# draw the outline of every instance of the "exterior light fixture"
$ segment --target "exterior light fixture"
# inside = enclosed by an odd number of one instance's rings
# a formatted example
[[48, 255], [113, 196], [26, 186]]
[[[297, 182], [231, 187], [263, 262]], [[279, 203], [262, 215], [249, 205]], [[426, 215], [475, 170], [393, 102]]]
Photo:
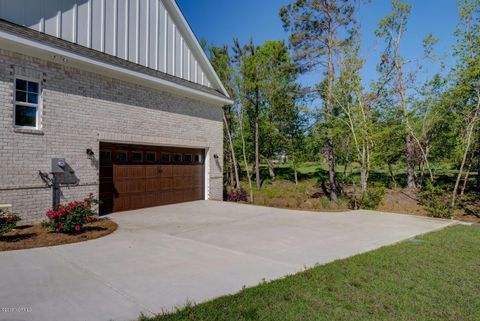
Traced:
[[95, 154], [94, 154], [93, 150], [89, 148], [89, 149], [86, 150], [86, 155], [87, 153], [88, 158], [90, 158], [90, 159], [94, 157]]

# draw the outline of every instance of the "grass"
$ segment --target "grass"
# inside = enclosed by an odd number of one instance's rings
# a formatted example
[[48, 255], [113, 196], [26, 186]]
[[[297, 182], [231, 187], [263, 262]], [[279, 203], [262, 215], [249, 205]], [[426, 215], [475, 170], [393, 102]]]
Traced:
[[[299, 165], [298, 170], [299, 180], [312, 179], [316, 179], [328, 181], [328, 165], [324, 162], [306, 162]], [[454, 183], [458, 173], [457, 164], [440, 163], [442, 164], [431, 164], [435, 179], [437, 183], [449, 187]], [[370, 170], [369, 182], [371, 186], [379, 186], [392, 187], [394, 183], [386, 166], [375, 166]], [[360, 179], [360, 169], [358, 164], [351, 164], [346, 173], [344, 172], [345, 166], [341, 164], [336, 166], [337, 179], [342, 183], [350, 184], [354, 182], [359, 185]], [[281, 179], [293, 181], [294, 173], [290, 164], [275, 164], [275, 172], [278, 178]], [[406, 168], [404, 164], [393, 164], [392, 169], [398, 186], [405, 186], [407, 178]], [[261, 164], [260, 168], [262, 177], [269, 177], [267, 164]], [[472, 172], [470, 178], [471, 183], [475, 183], [476, 172]], [[269, 179], [264, 180], [268, 183]]]
[[404, 320], [480, 320], [480, 280], [479, 276], [480, 258], [480, 228], [476, 226], [455, 226], [419, 237], [420, 242], [405, 242], [307, 270], [301, 273], [244, 290], [234, 295], [227, 296], [195, 306], [188, 306], [171, 314], [164, 314], [153, 318], [141, 317], [141, 321], [211, 320], [221, 321], [242, 320]]

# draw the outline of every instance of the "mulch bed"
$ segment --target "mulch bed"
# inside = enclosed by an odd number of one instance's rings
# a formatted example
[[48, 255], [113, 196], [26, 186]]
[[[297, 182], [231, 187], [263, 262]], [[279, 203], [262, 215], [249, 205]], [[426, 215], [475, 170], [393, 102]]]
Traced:
[[31, 225], [19, 226], [14, 230], [0, 236], [0, 251], [6, 251], [53, 246], [81, 242], [98, 238], [105, 236], [113, 232], [117, 229], [118, 225], [114, 222], [108, 219], [100, 219], [84, 226], [84, 230], [80, 233], [70, 234], [54, 232], [40, 225]]

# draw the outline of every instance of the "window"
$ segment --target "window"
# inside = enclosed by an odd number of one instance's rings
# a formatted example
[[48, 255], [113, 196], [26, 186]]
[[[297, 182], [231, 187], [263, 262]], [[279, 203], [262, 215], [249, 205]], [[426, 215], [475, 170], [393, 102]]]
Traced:
[[162, 153], [162, 162], [170, 162], [170, 154], [168, 153]]
[[184, 156], [184, 162], [191, 163], [192, 161], [192, 156], [191, 154], [187, 154], [185, 155]]
[[20, 127], [39, 128], [39, 114], [40, 88], [39, 83], [22, 79], [15, 79], [15, 101], [14, 122], [15, 126]]
[[100, 153], [100, 161], [111, 161], [111, 151], [109, 150], [101, 150]]
[[202, 156], [200, 154], [196, 154], [195, 157], [195, 163], [201, 163], [202, 161]]
[[128, 155], [126, 151], [117, 151], [116, 154], [116, 160], [119, 162], [127, 162], [128, 160]]
[[180, 154], [174, 154], [174, 162], [181, 162], [182, 160], [182, 155]]
[[156, 160], [156, 152], [147, 152], [146, 156], [146, 160], [149, 162], [155, 162]]
[[142, 162], [143, 160], [143, 153], [140, 151], [133, 151], [132, 154], [132, 161], [135, 162]]

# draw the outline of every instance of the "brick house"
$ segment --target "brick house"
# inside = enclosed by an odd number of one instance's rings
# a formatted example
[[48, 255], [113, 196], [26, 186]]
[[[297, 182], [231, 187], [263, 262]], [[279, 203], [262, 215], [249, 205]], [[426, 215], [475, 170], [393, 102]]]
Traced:
[[57, 202], [80, 199], [92, 192], [102, 200], [100, 212], [112, 212], [187, 201], [206, 199], [222, 200], [223, 137], [222, 107], [232, 102], [174, 0], [36, 0], [10, 1], [0, 0], [0, 203], [9, 203], [25, 222], [37, 222], [43, 219], [47, 209]]

